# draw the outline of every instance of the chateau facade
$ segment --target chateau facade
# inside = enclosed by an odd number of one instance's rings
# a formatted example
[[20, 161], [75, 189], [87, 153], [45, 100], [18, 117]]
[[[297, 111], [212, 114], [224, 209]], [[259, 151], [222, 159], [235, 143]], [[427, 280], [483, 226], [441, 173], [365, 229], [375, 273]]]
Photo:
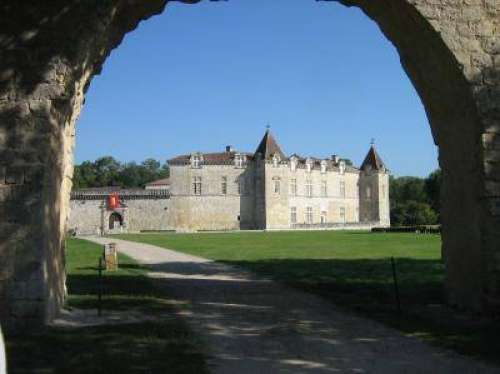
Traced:
[[[228, 146], [223, 153], [195, 153], [176, 157], [168, 161], [170, 168], [170, 179], [150, 183], [144, 190], [82, 190], [73, 192], [69, 228], [80, 234], [148, 231], [153, 230], [164, 231], [169, 230], [183, 232], [235, 230], [273, 230], [367, 228], [390, 225], [389, 204], [389, 172], [372, 144], [360, 168], [353, 167], [335, 155], [329, 159], [303, 158], [298, 155], [286, 156], [269, 129], [254, 153], [238, 152]], [[118, 196], [119, 203], [110, 205], [109, 200], [111, 194]]]
[[335, 155], [328, 159], [304, 158], [297, 155], [286, 156], [269, 129], [254, 153], [237, 152], [228, 146], [223, 153], [194, 153], [169, 160], [170, 172], [170, 218], [172, 227], [179, 231], [255, 229], [274, 230], [336, 228], [363, 226], [390, 226], [389, 203], [389, 173], [372, 144], [364, 161], [359, 169], [349, 165]]

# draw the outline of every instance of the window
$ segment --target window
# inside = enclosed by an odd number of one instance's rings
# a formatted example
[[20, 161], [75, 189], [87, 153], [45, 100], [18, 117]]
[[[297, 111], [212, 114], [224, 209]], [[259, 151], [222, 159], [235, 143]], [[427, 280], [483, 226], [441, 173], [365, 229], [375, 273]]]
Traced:
[[235, 157], [235, 167], [238, 168], [243, 168], [245, 161], [245, 156], [241, 154], [236, 154]]
[[202, 191], [202, 178], [200, 177], [193, 177], [193, 194], [196, 195], [201, 195]]
[[339, 164], [339, 170], [340, 174], [344, 175], [345, 171], [346, 166], [345, 161], [340, 161]]
[[345, 207], [341, 207], [340, 210], [340, 221], [343, 223], [347, 222], [346, 221], [346, 216]]
[[274, 179], [273, 178], [274, 192], [276, 194], [280, 194], [281, 186], [280, 179], [276, 179], [278, 178]]
[[222, 177], [221, 186], [221, 192], [223, 195], [227, 195], [228, 190], [227, 189], [228, 185], [227, 184], [227, 177], [225, 176]]
[[297, 196], [297, 179], [291, 179], [290, 187], [291, 195], [293, 196]]
[[308, 179], [307, 181], [306, 179], [306, 196], [308, 197], [312, 197], [313, 195], [313, 187], [312, 180]]
[[346, 196], [345, 185], [345, 181], [340, 181], [340, 197], [345, 198]]
[[321, 224], [326, 224], [327, 222], [327, 211], [323, 211], [325, 210], [321, 211], [321, 215], [320, 218]]
[[200, 168], [201, 164], [201, 156], [199, 155], [192, 155], [191, 158], [191, 164], [193, 168]]
[[313, 208], [311, 207], [307, 207], [306, 212], [306, 223], [309, 224], [313, 224]]
[[321, 163], [321, 173], [324, 174], [326, 173], [327, 169], [327, 162], [324, 160], [322, 160]]
[[278, 167], [280, 162], [280, 158], [278, 154], [277, 156], [276, 153], [273, 157], [273, 165], [274, 167]]
[[295, 207], [291, 207], [291, 213], [290, 218], [291, 224], [296, 224], [297, 222], [297, 208]]
[[328, 196], [327, 185], [327, 181], [322, 181], [321, 184], [321, 194], [323, 197], [327, 197]]
[[313, 167], [313, 160], [309, 159], [307, 159], [306, 162], [306, 170], [307, 172], [311, 172]]
[[371, 188], [372, 187], [368, 186], [366, 188], [366, 197], [367, 199], [371, 199]]

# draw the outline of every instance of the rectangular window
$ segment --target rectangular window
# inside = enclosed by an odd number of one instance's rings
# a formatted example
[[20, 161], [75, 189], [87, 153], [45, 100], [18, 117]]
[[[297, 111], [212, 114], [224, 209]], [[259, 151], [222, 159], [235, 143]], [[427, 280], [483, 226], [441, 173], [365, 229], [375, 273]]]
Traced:
[[296, 224], [297, 222], [297, 208], [295, 207], [291, 207], [291, 214], [290, 218], [291, 224]]
[[291, 179], [290, 187], [291, 195], [293, 196], [297, 196], [297, 179]]
[[222, 177], [221, 186], [221, 192], [223, 195], [227, 195], [228, 190], [227, 189], [228, 185], [227, 184], [227, 177], [223, 176], [225, 177]]
[[326, 224], [327, 222], [327, 211], [321, 211], [321, 215], [320, 220], [321, 220], [321, 224]]
[[306, 223], [309, 224], [313, 224], [313, 208], [311, 207], [307, 207], [306, 212]]
[[192, 158], [192, 167], [195, 168], [199, 168], [200, 166], [201, 159], [199, 155], [193, 155]]
[[368, 185], [366, 188], [366, 197], [367, 199], [371, 199], [371, 189]]
[[281, 184], [279, 179], [275, 179], [273, 180], [274, 188], [274, 193], [276, 194], [280, 194]]
[[236, 168], [243, 168], [244, 164], [244, 156], [239, 154], [235, 155], [235, 164]]
[[321, 193], [322, 197], [327, 197], [328, 195], [327, 181], [322, 181], [321, 184]]
[[346, 216], [345, 207], [341, 207], [340, 210], [340, 221], [343, 223], [347, 222], [346, 221]]
[[345, 181], [340, 181], [340, 197], [345, 198], [346, 196], [345, 185]]
[[202, 193], [202, 178], [200, 177], [193, 177], [193, 194], [196, 195], [201, 195]]
[[313, 195], [313, 187], [312, 180], [308, 179], [307, 181], [306, 179], [306, 196], [308, 197], [312, 197]]

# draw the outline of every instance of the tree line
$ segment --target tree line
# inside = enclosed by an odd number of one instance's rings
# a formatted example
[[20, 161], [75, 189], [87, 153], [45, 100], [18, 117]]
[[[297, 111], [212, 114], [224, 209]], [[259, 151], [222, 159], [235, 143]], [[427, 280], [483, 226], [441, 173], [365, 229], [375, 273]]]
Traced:
[[440, 195], [442, 179], [442, 171], [438, 169], [425, 178], [411, 177], [390, 177], [391, 224], [396, 226], [403, 225], [431, 225], [440, 223], [440, 214], [441, 208], [440, 199]]
[[[440, 222], [440, 195], [442, 172], [438, 169], [425, 178], [411, 177], [390, 177], [390, 185], [391, 221], [393, 225], [415, 225], [436, 224]], [[149, 158], [139, 164], [135, 162], [122, 163], [110, 156], [106, 156], [93, 161], [87, 161], [75, 166], [73, 182], [74, 189], [110, 186], [120, 186], [126, 188], [142, 187], [152, 181], [169, 177], [169, 171], [168, 164], [162, 164], [157, 160]]]
[[166, 163], [162, 164], [155, 159], [149, 158], [139, 164], [132, 162], [122, 163], [110, 156], [106, 156], [93, 161], [86, 161], [74, 167], [73, 188], [75, 189], [112, 186], [118, 186], [126, 188], [142, 187], [146, 184], [155, 180], [166, 178], [169, 176], [169, 169]]

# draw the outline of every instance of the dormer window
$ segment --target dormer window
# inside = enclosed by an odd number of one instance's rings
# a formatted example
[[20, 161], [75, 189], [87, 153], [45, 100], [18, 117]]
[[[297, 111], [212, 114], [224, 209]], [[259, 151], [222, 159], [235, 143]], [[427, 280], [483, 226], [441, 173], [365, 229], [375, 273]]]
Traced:
[[324, 174], [326, 173], [327, 169], [327, 162], [324, 160], [322, 160], [321, 163], [321, 173]]
[[306, 161], [306, 170], [307, 172], [311, 172], [313, 167], [313, 160], [308, 158]]
[[339, 170], [340, 174], [344, 174], [345, 172], [346, 166], [345, 161], [340, 161], [339, 164]]
[[246, 159], [245, 155], [240, 154], [236, 154], [234, 160], [236, 169], [237, 168], [243, 168], [245, 163]]
[[273, 165], [274, 167], [278, 167], [280, 162], [280, 158], [279, 155], [275, 154], [274, 156], [273, 154]]
[[294, 156], [290, 158], [290, 168], [292, 172], [295, 172], [297, 168], [297, 165], [298, 161], [297, 157]]
[[191, 167], [194, 168], [200, 168], [201, 166], [202, 158], [200, 154], [193, 154], [191, 157]]

